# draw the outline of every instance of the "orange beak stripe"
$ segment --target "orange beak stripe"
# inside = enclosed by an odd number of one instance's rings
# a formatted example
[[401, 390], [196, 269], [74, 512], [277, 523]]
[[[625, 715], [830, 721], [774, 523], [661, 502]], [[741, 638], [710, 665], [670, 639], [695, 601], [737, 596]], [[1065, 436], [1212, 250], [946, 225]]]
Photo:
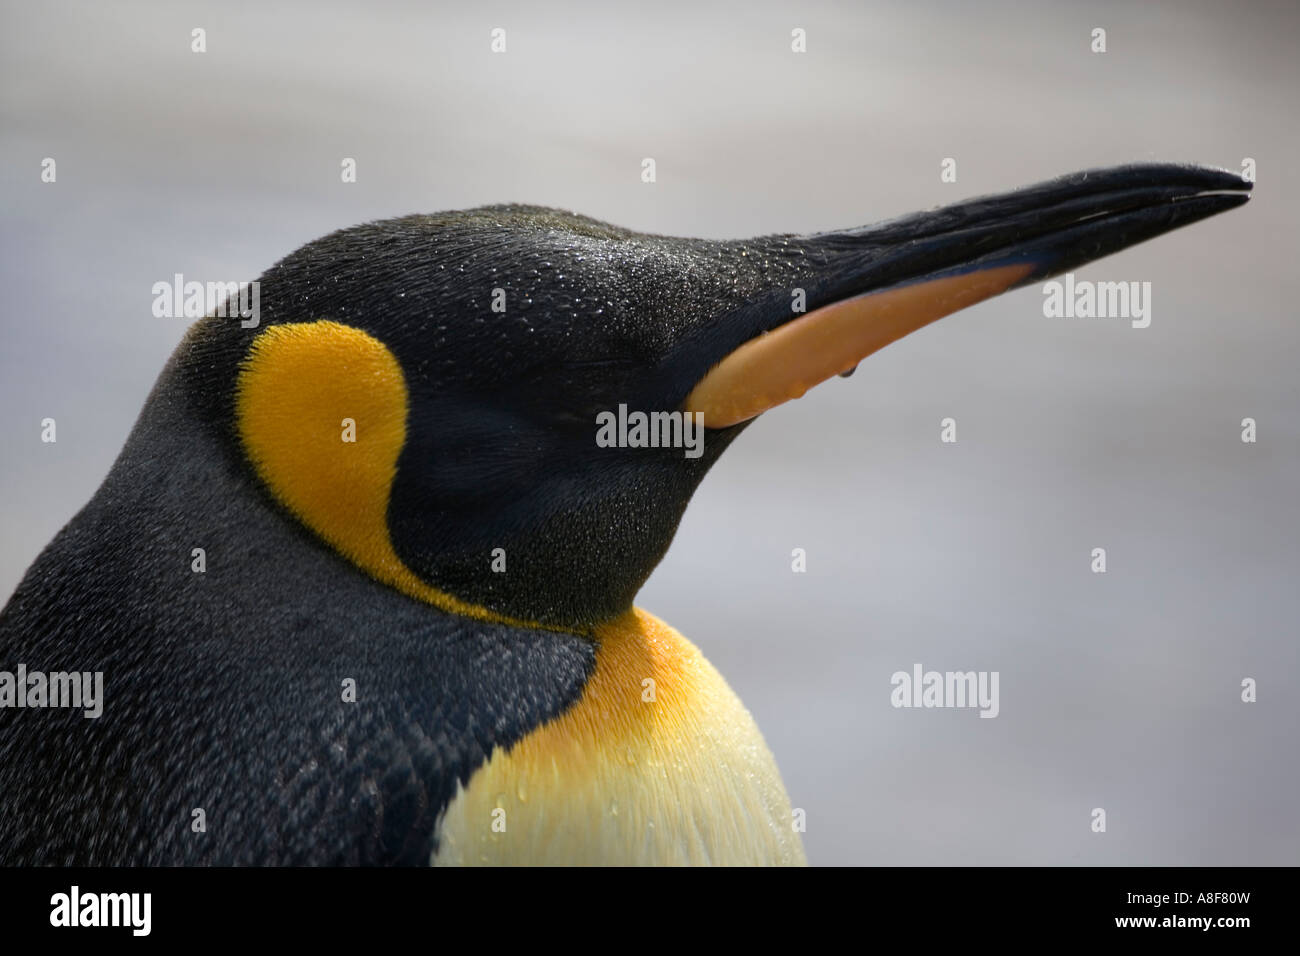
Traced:
[[736, 348], [696, 384], [683, 405], [684, 412], [702, 412], [705, 426], [718, 429], [743, 422], [775, 406], [802, 396], [808, 389], [829, 378], [853, 368], [862, 359], [902, 337], [938, 319], [1007, 290], [1033, 271], [1033, 263], [1019, 263], [887, 289], [832, 303], [793, 320]]

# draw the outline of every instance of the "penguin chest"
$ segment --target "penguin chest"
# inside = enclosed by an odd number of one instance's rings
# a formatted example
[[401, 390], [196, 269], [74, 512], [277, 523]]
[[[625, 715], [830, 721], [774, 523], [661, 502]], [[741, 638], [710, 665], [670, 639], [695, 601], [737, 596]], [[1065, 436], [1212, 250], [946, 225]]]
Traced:
[[788, 798], [774, 760], [751, 716], [723, 679], [692, 644], [666, 624], [637, 609], [600, 628], [595, 670], [581, 697], [571, 708], [505, 750], [497, 749], [457, 793], [442, 816], [434, 865], [565, 865], [804, 864], [804, 854]]

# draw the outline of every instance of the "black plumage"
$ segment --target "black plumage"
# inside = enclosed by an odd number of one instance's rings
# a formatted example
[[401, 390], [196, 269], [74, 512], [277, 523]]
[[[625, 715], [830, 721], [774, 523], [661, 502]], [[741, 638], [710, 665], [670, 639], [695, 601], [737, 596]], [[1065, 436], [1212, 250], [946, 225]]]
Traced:
[[[636, 409], [678, 409], [694, 385], [734, 348], [792, 319], [791, 289], [805, 289], [809, 309], [889, 286], [1011, 262], [1032, 263], [1023, 285], [1238, 204], [1246, 186], [1229, 172], [1145, 165], [1085, 174], [860, 229], [730, 242], [647, 236], [554, 210], [512, 205], [392, 220], [344, 230], [304, 246], [262, 276], [258, 327], [210, 317], [193, 328], [165, 369], [125, 448], [99, 492], [38, 558], [0, 616], [0, 654], [33, 669], [105, 672], [103, 717], [87, 720], [78, 710], [0, 710], [0, 863], [423, 864], [435, 849], [437, 815], [495, 747], [507, 747], [578, 700], [596, 661], [590, 628], [624, 610], [664, 553], [698, 481], [746, 423], [709, 432], [699, 459], [675, 449], [596, 448], [594, 417], [622, 403]], [[401, 365], [409, 393], [408, 428], [389, 505], [387, 527], [397, 554], [426, 584], [535, 627], [508, 625], [451, 615], [377, 583], [300, 525], [264, 488], [242, 453], [235, 415], [235, 382], [256, 336], [272, 325], [321, 319], [353, 325], [380, 339]], [[509, 554], [510, 573], [491, 573], [488, 554], [500, 546]], [[206, 573], [189, 570], [194, 547], [207, 550]], [[357, 703], [342, 702], [341, 682], [357, 681]], [[207, 832], [191, 832], [193, 809], [206, 811]], [[493, 311], [494, 290], [504, 290], [505, 311]]]

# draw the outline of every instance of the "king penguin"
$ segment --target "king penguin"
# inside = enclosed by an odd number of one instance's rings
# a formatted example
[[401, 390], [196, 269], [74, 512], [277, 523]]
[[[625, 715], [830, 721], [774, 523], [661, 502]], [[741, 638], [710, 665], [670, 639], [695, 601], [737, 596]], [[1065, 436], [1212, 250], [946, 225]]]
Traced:
[[[695, 488], [715, 461], [754, 418], [934, 319], [1244, 203], [1251, 185], [1231, 171], [1147, 163], [1092, 171], [869, 226], [812, 235], [715, 242], [641, 234], [555, 209], [510, 205], [393, 219], [342, 230], [306, 245], [263, 273], [255, 319], [214, 315], [193, 325], [165, 368], [101, 489], [36, 559], [0, 617], [0, 863], [68, 865], [803, 864], [802, 843], [776, 763], [748, 711], [691, 641], [632, 603], [639, 588], [665, 553]], [[102, 674], [102, 714], [52, 704], [58, 675]], [[643, 412], [669, 441], [598, 441], [599, 422]], [[702, 441], [694, 451], [677, 439], [702, 421]]]

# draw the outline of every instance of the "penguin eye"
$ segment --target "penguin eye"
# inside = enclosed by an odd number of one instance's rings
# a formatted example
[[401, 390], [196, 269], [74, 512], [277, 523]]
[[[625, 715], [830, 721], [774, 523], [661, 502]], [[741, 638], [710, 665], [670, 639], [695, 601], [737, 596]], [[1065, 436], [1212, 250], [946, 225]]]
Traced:
[[628, 357], [608, 357], [604, 358], [568, 360], [533, 374], [527, 390], [535, 409], [540, 409], [549, 422], [580, 427], [594, 426], [598, 414], [622, 403], [636, 404], [639, 383], [643, 383], [645, 368], [643, 363]]
[[642, 366], [634, 359], [627, 357], [617, 357], [575, 361], [563, 363], [563, 367], [578, 372], [584, 371], [601, 372], [613, 371], [615, 372], [628, 373]]

